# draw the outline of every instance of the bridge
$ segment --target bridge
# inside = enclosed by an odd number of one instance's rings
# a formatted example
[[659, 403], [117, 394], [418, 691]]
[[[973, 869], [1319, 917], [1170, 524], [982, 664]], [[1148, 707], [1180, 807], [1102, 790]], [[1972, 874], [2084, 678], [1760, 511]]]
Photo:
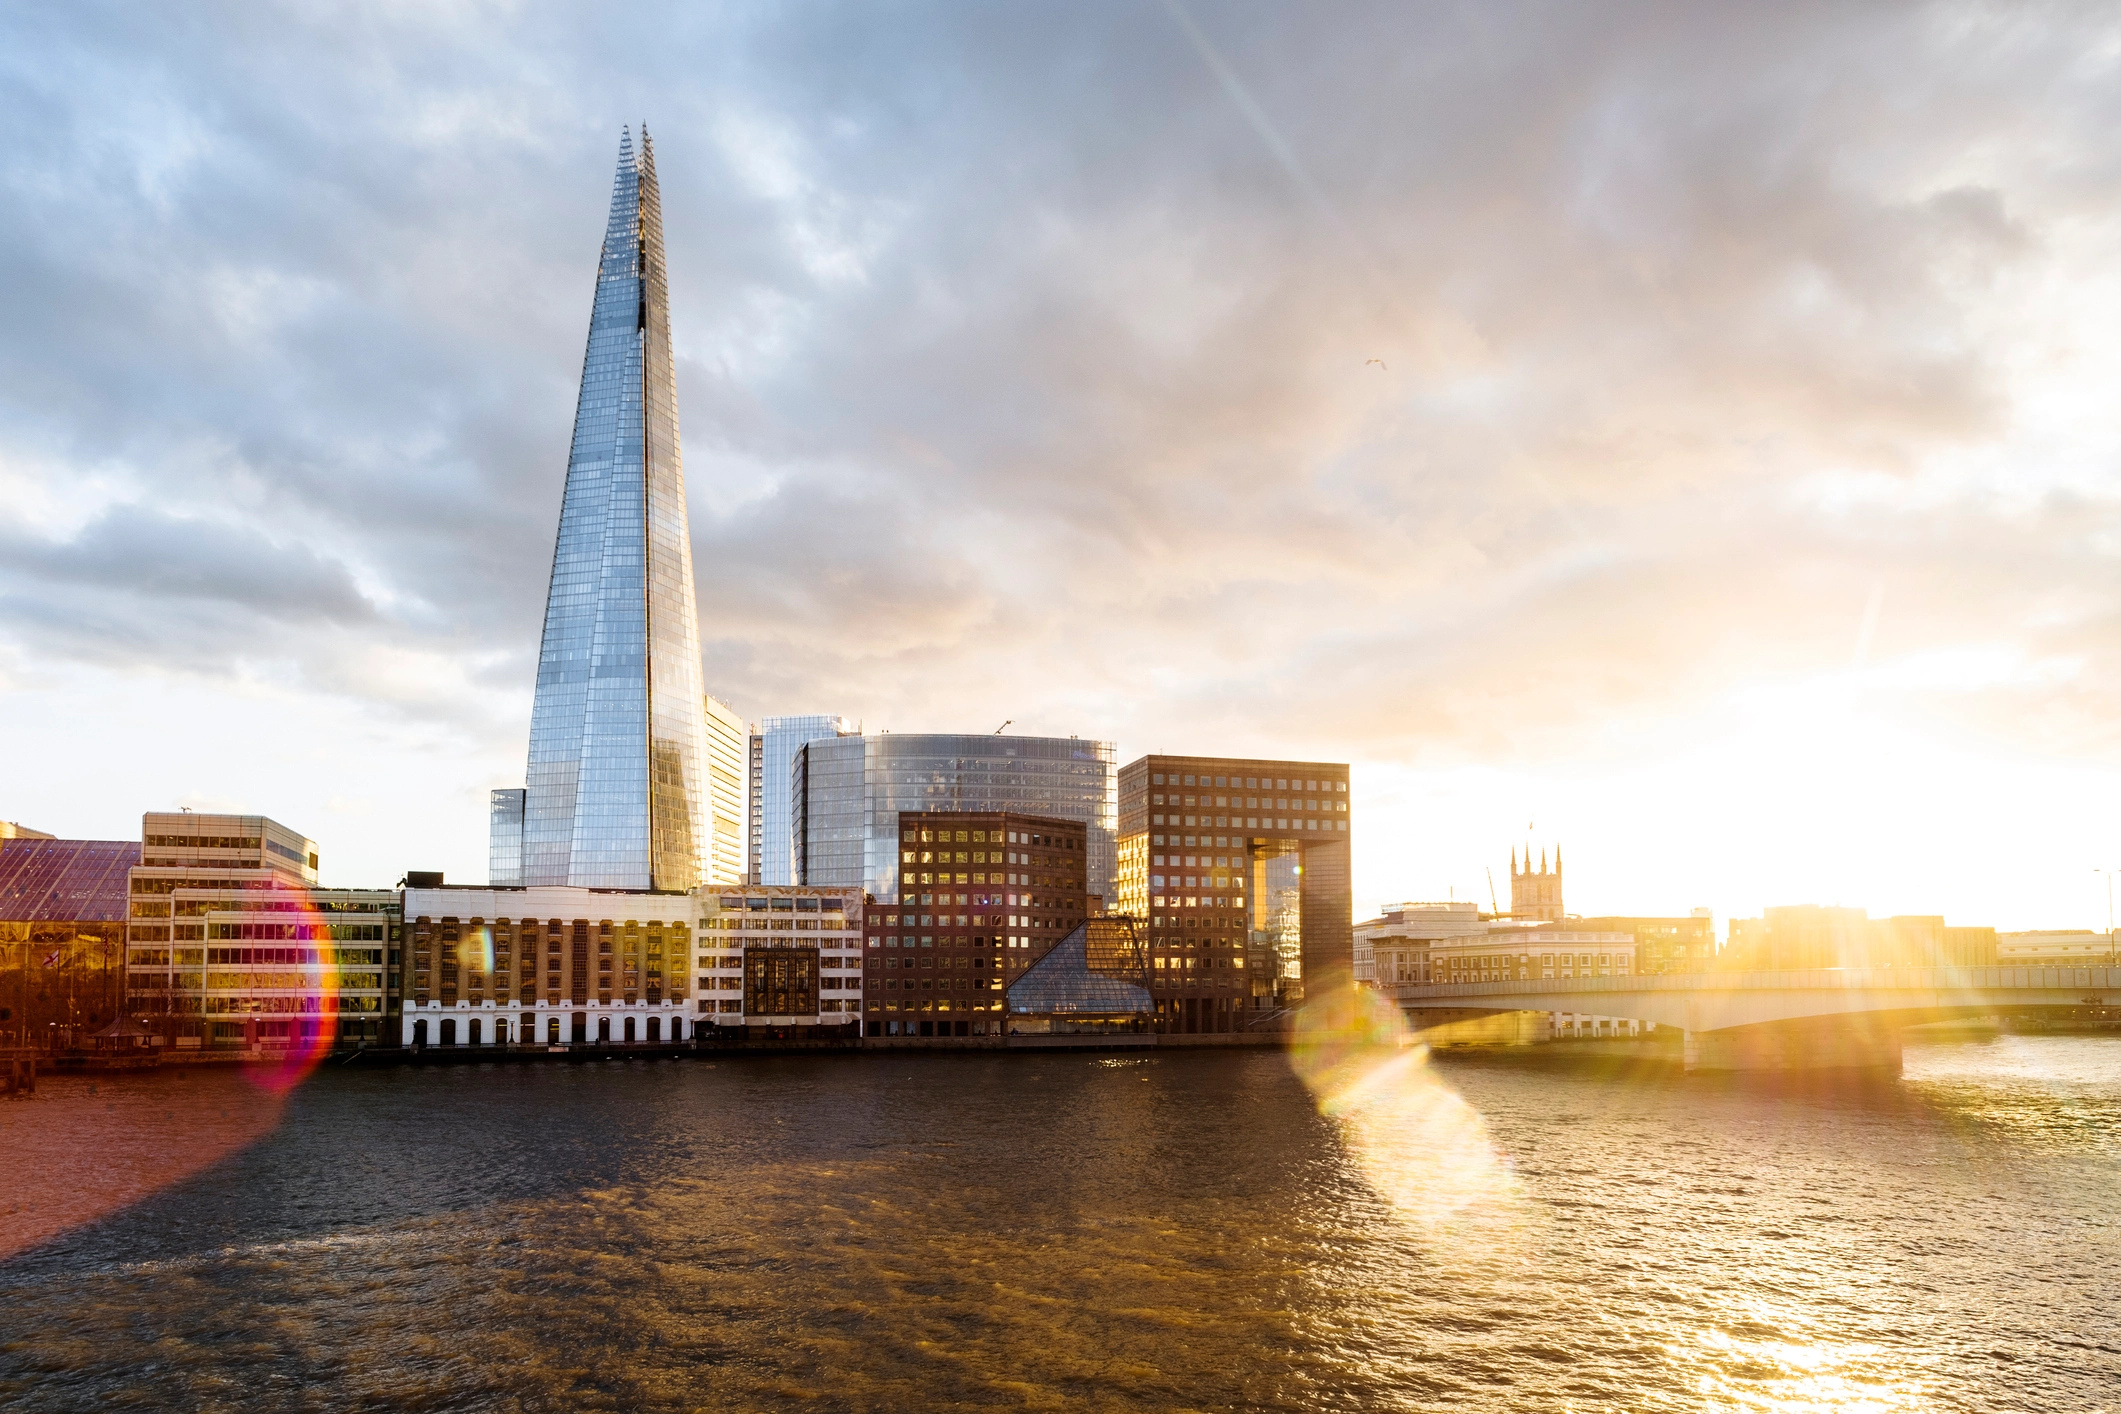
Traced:
[[1382, 983], [1378, 991], [1396, 1001], [1414, 1026], [1434, 1025], [1446, 1013], [1564, 1012], [1632, 1019], [1683, 1030], [1688, 1070], [1898, 1069], [1901, 1028], [1917, 1023], [2006, 1012], [2121, 1006], [2121, 967], [1999, 967], [1916, 967], [1700, 973], [1432, 984]]

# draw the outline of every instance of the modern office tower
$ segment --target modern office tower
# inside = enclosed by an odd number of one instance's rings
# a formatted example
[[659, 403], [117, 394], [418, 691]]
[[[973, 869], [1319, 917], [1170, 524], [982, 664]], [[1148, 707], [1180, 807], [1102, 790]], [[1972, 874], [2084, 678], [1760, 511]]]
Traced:
[[522, 830], [522, 884], [687, 891], [700, 882], [710, 832], [699, 636], [675, 393], [660, 197], [646, 130], [637, 159], [629, 136], [622, 141], [596, 288], [551, 576], [532, 715]]
[[1139, 759], [1120, 771], [1118, 911], [1148, 923], [1159, 1030], [1184, 1034], [1225, 1032], [1246, 1024], [1247, 1016], [1299, 1003], [1322, 987], [1354, 985], [1348, 772], [1345, 764], [1155, 755]]
[[813, 885], [862, 887], [880, 900], [901, 901], [898, 816], [908, 811], [1007, 812], [1076, 821], [1086, 829], [1086, 884], [1096, 907], [1109, 902], [1112, 890], [1116, 805], [1113, 744], [1085, 739], [986, 735], [890, 733], [814, 741], [806, 747], [807, 806], [805, 815], [803, 878]]
[[490, 794], [488, 884], [495, 887], [521, 886], [523, 873], [523, 824], [527, 791], [522, 788], [493, 789]]
[[1089, 829], [1079, 820], [977, 810], [901, 812], [892, 834], [899, 851], [896, 901], [870, 906], [866, 1015], [869, 1036], [997, 1036], [1002, 1034], [1003, 991], [1008, 983], [1083, 923], [1088, 914]]
[[696, 902], [692, 894], [541, 886], [503, 889], [422, 884], [404, 890], [404, 1008], [397, 1038], [405, 1045], [453, 1047], [562, 1044], [657, 1045], [686, 1041]]
[[719, 1039], [766, 1041], [802, 1037], [860, 1036], [864, 902], [860, 890], [743, 885], [733, 889], [699, 889], [698, 1027], [713, 1027]]
[[1511, 903], [1510, 917], [1522, 921], [1558, 921], [1564, 917], [1562, 890], [1562, 866], [1559, 846], [1555, 848], [1552, 871], [1548, 870], [1545, 850], [1541, 851], [1537, 873], [1533, 870], [1531, 849], [1528, 843], [1520, 870], [1517, 854], [1512, 848], [1510, 873]]
[[813, 741], [859, 735], [859, 726], [840, 716], [814, 714], [766, 717], [749, 740], [750, 764], [751, 882], [784, 885], [804, 882], [808, 760], [804, 749]]
[[308, 1047], [374, 1042], [384, 1039], [391, 953], [397, 945], [397, 895], [391, 891], [316, 888], [318, 856], [312, 841], [266, 817], [153, 811], [144, 816], [140, 863], [129, 871], [127, 1010], [179, 1047]]
[[36, 1038], [101, 1026], [116, 1018], [124, 993], [129, 870], [140, 861], [138, 842], [61, 840], [35, 831], [0, 836], [0, 1004], [13, 1013], [0, 1021], [0, 1045], [37, 1044]]
[[709, 821], [709, 845], [703, 856], [704, 885], [719, 887], [743, 883], [748, 870], [744, 834], [747, 803], [748, 750], [749, 732], [744, 719], [725, 703], [709, 694], [704, 700], [704, 722], [707, 757], [707, 813]]

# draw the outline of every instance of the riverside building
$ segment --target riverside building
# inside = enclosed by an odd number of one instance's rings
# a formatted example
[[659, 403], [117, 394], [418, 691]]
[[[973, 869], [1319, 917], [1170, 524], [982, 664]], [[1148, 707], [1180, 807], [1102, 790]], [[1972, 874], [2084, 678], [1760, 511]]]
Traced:
[[318, 856], [313, 841], [263, 816], [151, 812], [144, 816], [139, 862], [128, 878], [127, 1011], [176, 1048], [314, 1048], [377, 1043], [385, 1038], [399, 923], [396, 893], [386, 890], [323, 889], [316, 886]]
[[1484, 935], [1489, 922], [1472, 902], [1411, 902], [1388, 906], [1380, 915], [1354, 926], [1355, 969], [1358, 985], [1385, 986], [1400, 983], [1422, 984], [1431, 981], [1431, 949], [1437, 941]]
[[695, 900], [692, 894], [534, 886], [500, 888], [420, 882], [404, 891], [404, 1005], [398, 1040], [406, 1046], [607, 1045], [677, 1043], [690, 1038]]
[[637, 156], [628, 134], [622, 141], [599, 268], [551, 574], [532, 712], [525, 787], [518, 798], [494, 800], [489, 882], [508, 885], [688, 892], [718, 855], [709, 800], [709, 754], [692, 562], [675, 393], [660, 196], [651, 145], [645, 128]]
[[901, 813], [892, 833], [899, 846], [897, 901], [871, 907], [867, 929], [865, 1015], [868, 1036], [971, 1037], [1001, 1036], [1005, 991], [1009, 983], [1085, 922], [1092, 907], [1087, 887], [1090, 831], [1081, 821], [994, 811]]
[[903, 901], [899, 823], [904, 812], [1012, 813], [1077, 822], [1083, 828], [1086, 887], [1100, 907], [1111, 903], [1116, 815], [1113, 744], [1085, 739], [982, 735], [884, 733], [816, 739], [804, 746], [790, 776], [800, 773], [806, 802], [800, 840], [801, 880], [809, 885], [859, 888], [881, 900]]
[[703, 863], [705, 886], [720, 887], [743, 883], [747, 870], [745, 821], [748, 801], [748, 729], [741, 715], [727, 704], [709, 694], [704, 700], [707, 796], [707, 810], [711, 824], [708, 848]]
[[115, 1019], [125, 995], [129, 871], [140, 861], [140, 845], [135, 841], [62, 840], [17, 826], [0, 825], [0, 1005], [13, 1013], [0, 1021], [0, 1044], [56, 1042]]
[[859, 1035], [862, 1010], [864, 901], [860, 890], [781, 885], [746, 885], [731, 889], [699, 891], [699, 953], [696, 972], [698, 1025], [725, 1039], [771, 1039]]
[[[1551, 923], [1493, 924], [1481, 933], [1438, 940], [1430, 946], [1430, 980], [1436, 983], [1464, 983], [1539, 979], [1551, 980], [1635, 975], [1636, 940], [1630, 932], [1589, 930], [1574, 919]], [[1558, 1012], [1544, 1015], [1547, 1035], [1557, 1038], [1630, 1036], [1641, 1034], [1641, 1024], [1630, 1019]], [[1464, 1022], [1455, 1024], [1461, 1029], [1471, 1031]]]
[[1146, 923], [1157, 1030], [1185, 1034], [1231, 1031], [1266, 1012], [1300, 1003], [1319, 987], [1353, 985], [1353, 948], [1348, 772], [1346, 764], [1151, 755], [1121, 770], [1117, 911]]

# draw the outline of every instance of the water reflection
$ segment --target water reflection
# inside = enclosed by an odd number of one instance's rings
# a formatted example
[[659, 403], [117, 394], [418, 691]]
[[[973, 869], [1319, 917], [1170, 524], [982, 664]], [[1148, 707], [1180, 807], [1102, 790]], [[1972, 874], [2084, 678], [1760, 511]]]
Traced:
[[[2035, 1043], [1997, 1075], [1913, 1046], [1901, 1099], [1552, 1072], [1361, 1046], [1281, 1055], [910, 1057], [321, 1073], [289, 1095], [279, 1127], [145, 1201], [0, 1264], [0, 1405], [285, 1408], [297, 1387], [335, 1405], [598, 1409], [955, 1407], [1354, 1409], [2097, 1407], [2121, 1381], [2113, 1340], [2115, 1174], [2098, 1106], [2121, 1096], [2121, 1061], [2086, 1063]], [[0, 1178], [21, 1179], [13, 1148], [0, 1146]], [[121, 1155], [141, 1149], [117, 1129], [102, 1144]]]

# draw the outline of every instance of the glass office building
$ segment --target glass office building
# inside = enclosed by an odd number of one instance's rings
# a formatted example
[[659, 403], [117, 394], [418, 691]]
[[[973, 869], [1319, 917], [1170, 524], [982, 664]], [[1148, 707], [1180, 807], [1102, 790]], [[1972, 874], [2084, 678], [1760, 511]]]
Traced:
[[898, 818], [902, 812], [1009, 812], [1077, 821], [1086, 827], [1087, 891], [1110, 904], [1114, 883], [1117, 813], [1116, 748], [1113, 743], [1081, 739], [989, 735], [885, 734], [815, 740], [803, 747], [807, 783], [802, 844], [804, 882], [813, 886], [860, 885], [881, 902], [900, 900]]
[[[838, 715], [809, 714], [765, 717], [750, 739], [751, 767], [750, 833], [751, 851], [750, 882], [766, 885], [804, 884], [804, 819], [807, 795], [805, 746], [816, 740], [858, 735], [859, 726]], [[860, 883], [858, 879], [835, 879], [836, 883]]]
[[659, 191], [646, 130], [637, 157], [628, 135], [622, 142], [596, 289], [551, 578], [534, 701], [521, 836], [521, 884], [683, 891], [699, 884], [709, 831], [699, 636], [676, 406]]

